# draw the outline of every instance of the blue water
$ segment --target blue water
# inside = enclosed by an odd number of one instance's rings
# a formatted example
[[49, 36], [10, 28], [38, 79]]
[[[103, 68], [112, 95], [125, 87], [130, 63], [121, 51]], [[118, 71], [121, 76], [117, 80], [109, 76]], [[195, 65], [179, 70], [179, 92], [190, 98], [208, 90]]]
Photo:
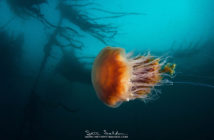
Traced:
[[[0, 5], [0, 110], [0, 139], [5, 140], [15, 139], [24, 140], [70, 140], [85, 139], [86, 131], [102, 133], [104, 129], [109, 132], [116, 131], [127, 134], [129, 139], [143, 140], [178, 139], [213, 139], [214, 121], [214, 73], [214, 60], [213, 56], [214, 48], [214, 1], [210, 0], [152, 0], [148, 1], [142, 0], [80, 0], [61, 1], [57, 0], [1, 0]], [[162, 92], [155, 99], [147, 103], [137, 100], [124, 103], [117, 108], [110, 108], [104, 105], [97, 97], [91, 82], [91, 70], [94, 59], [100, 51], [107, 46], [122, 47], [128, 52], [132, 51], [136, 54], [150, 51], [152, 55], [169, 57], [168, 61], [177, 64], [175, 77], [170, 79], [175, 84], [158, 87]]]

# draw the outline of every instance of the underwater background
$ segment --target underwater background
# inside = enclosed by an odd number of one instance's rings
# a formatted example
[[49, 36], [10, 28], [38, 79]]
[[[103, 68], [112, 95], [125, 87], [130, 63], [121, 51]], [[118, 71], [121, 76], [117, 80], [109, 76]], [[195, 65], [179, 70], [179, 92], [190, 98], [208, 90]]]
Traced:
[[[209, 140], [214, 139], [214, 89], [212, 85], [214, 85], [214, 0], [208, 0], [118, 0], [0, 0], [0, 7], [0, 113], [0, 140], [72, 140], [85, 139], [86, 131], [102, 133], [103, 130], [119, 132], [128, 134], [128, 139], [144, 140], [191, 139]], [[169, 80], [176, 82], [172, 85], [165, 85], [156, 88], [162, 90], [158, 98], [147, 103], [137, 100], [126, 102], [117, 108], [110, 108], [104, 105], [97, 97], [91, 82], [91, 70], [94, 59], [103, 47], [108, 46], [122, 47], [128, 52], [132, 51], [136, 54], [149, 52], [154, 56], [169, 56], [168, 61], [176, 64], [176, 75]]]

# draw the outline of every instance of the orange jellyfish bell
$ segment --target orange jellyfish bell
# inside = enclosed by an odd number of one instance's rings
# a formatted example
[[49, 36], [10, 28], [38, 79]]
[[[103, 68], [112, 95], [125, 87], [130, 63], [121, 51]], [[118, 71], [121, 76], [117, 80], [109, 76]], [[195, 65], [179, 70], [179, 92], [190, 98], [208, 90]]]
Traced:
[[135, 98], [140, 98], [144, 100], [148, 99], [151, 92], [154, 87], [160, 85], [160, 84], [170, 82], [166, 80], [162, 80], [163, 76], [168, 73], [172, 75], [174, 72], [175, 64], [165, 64], [165, 60], [160, 63], [160, 58], [155, 58], [149, 54], [145, 56], [139, 56], [132, 58], [130, 53], [126, 54], [124, 49], [117, 47], [104, 47], [98, 55], [95, 60], [93, 65], [92, 72], [92, 82], [98, 97], [107, 105], [111, 107], [118, 107], [122, 102], [137, 99]]

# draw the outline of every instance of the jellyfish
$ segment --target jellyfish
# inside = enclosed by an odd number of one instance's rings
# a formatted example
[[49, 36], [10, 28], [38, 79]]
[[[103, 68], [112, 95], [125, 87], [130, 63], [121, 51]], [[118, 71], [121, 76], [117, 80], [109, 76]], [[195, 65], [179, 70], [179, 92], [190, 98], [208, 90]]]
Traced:
[[175, 64], [170, 63], [166, 63], [167, 58], [157, 57], [150, 55], [150, 53], [143, 55], [133, 56], [132, 53], [126, 53], [123, 48], [115, 47], [110, 47], [108, 46], [101, 50], [101, 51], [95, 59], [92, 70], [92, 83], [97, 95], [102, 102], [108, 106], [114, 108], [120, 106], [123, 102], [127, 102], [131, 100], [140, 99], [144, 101], [150, 100], [152, 96], [158, 91], [155, 87], [165, 84], [169, 84], [172, 82], [166, 77], [173, 75], [175, 70]]

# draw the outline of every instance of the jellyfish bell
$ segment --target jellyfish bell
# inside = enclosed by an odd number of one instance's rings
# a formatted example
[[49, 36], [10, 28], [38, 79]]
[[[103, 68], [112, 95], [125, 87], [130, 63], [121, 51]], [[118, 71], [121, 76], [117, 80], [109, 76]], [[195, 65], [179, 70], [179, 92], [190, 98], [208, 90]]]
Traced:
[[144, 56], [131, 57], [130, 53], [126, 54], [124, 49], [117, 47], [104, 47], [98, 55], [95, 60], [93, 65], [92, 72], [92, 82], [95, 89], [96, 93], [100, 100], [108, 106], [113, 107], [117, 107], [124, 102], [140, 98], [144, 101], [149, 98], [152, 93], [153, 87], [169, 82], [165, 80], [162, 80], [164, 75], [169, 74], [169, 75], [174, 73], [175, 64], [165, 64], [165, 60], [163, 63], [160, 58], [155, 58], [149, 54]]

